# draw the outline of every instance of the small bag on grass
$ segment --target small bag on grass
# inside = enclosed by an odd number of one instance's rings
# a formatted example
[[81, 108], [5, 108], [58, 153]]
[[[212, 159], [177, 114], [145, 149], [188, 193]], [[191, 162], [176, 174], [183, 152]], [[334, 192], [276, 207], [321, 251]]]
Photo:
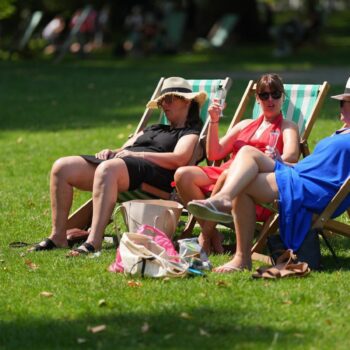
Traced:
[[189, 263], [191, 268], [202, 270], [210, 270], [212, 267], [207, 255], [203, 249], [200, 245], [197, 238], [189, 238], [178, 240], [179, 246], [179, 255]]
[[[321, 270], [321, 259], [320, 242], [317, 230], [311, 229], [307, 234], [303, 242], [298, 250], [294, 252], [297, 260], [302, 262], [306, 262], [311, 270]], [[286, 249], [281, 239], [280, 235], [270, 235], [267, 240], [267, 246], [270, 252], [270, 255], [275, 265], [278, 257], [282, 255], [286, 250]]]
[[116, 259], [114, 263], [109, 266], [109, 271], [114, 272], [123, 272], [127, 274], [135, 275], [143, 277], [145, 276], [152, 277], [182, 277], [186, 275], [188, 270], [189, 264], [179, 256], [172, 243], [165, 233], [149, 225], [142, 225], [137, 233], [132, 233], [128, 232], [124, 233], [121, 239], [120, 244], [117, 250]]

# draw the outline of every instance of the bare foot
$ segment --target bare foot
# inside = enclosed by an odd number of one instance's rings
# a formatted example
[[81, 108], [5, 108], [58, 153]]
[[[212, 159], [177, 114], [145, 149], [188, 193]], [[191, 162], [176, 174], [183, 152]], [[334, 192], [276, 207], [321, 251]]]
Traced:
[[213, 269], [213, 272], [220, 273], [225, 273], [240, 272], [246, 269], [249, 270], [251, 270], [251, 262], [249, 263], [243, 263], [240, 258], [241, 257], [234, 257], [233, 259], [225, 264]]
[[68, 248], [68, 242], [65, 234], [64, 236], [52, 234], [49, 237], [56, 246], [56, 247], [61, 248]]
[[244, 268], [237, 266], [236, 266], [232, 263], [230, 262], [213, 269], [213, 272], [220, 273], [227, 273], [240, 272], [244, 270]]

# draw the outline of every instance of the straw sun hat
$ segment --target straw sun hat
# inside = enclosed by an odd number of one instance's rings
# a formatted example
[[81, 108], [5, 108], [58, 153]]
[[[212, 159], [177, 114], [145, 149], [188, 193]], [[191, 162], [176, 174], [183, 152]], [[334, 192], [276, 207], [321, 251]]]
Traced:
[[164, 80], [163, 84], [162, 89], [159, 96], [153, 100], [150, 100], [147, 104], [147, 108], [153, 109], [158, 108], [158, 103], [164, 96], [169, 95], [173, 95], [183, 97], [188, 100], [194, 99], [199, 105], [201, 107], [207, 98], [207, 94], [205, 91], [193, 92], [189, 83], [184, 79], [180, 77], [171, 77]]
[[335, 95], [330, 97], [338, 100], [341, 100], [350, 101], [350, 77], [348, 80], [343, 94]]

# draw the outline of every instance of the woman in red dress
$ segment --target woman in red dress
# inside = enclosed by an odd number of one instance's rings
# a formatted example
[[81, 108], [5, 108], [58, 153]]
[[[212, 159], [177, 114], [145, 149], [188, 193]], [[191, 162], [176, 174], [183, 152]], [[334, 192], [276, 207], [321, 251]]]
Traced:
[[[221, 111], [220, 104], [214, 103], [209, 107], [210, 120], [207, 141], [207, 158], [212, 161], [223, 159], [231, 153], [231, 158], [220, 166], [188, 166], [179, 168], [175, 174], [175, 181], [177, 189], [185, 205], [190, 201], [196, 199], [203, 199], [214, 193], [218, 192], [225, 180], [226, 172], [241, 147], [245, 145], [251, 145], [273, 158], [280, 158], [286, 162], [296, 162], [299, 157], [299, 137], [298, 128], [296, 124], [283, 118], [281, 111], [285, 93], [283, 83], [280, 77], [275, 74], [265, 74], [258, 80], [256, 90], [256, 99], [262, 109], [262, 114], [257, 120], [249, 119], [243, 120], [237, 124], [223, 137], [219, 139], [218, 125]], [[215, 227], [217, 223], [203, 220], [198, 220], [202, 230], [198, 240], [206, 252], [223, 253], [220, 234]], [[257, 205], [257, 221], [265, 221], [270, 213]], [[277, 141], [274, 149], [268, 148], [271, 131], [277, 131]]]

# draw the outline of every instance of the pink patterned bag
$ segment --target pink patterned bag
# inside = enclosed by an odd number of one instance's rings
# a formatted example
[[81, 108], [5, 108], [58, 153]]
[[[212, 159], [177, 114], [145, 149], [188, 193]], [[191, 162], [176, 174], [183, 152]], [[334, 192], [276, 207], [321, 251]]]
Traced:
[[[178, 261], [180, 257], [173, 244], [169, 237], [163, 232], [155, 227], [148, 225], [141, 225], [136, 233], [144, 234], [152, 237], [153, 241], [165, 249], [168, 255], [174, 258], [174, 261]], [[113, 272], [120, 272], [120, 273], [124, 272], [124, 268], [122, 262], [122, 260], [119, 248], [117, 248], [116, 256], [116, 260], [109, 266], [108, 271]]]

